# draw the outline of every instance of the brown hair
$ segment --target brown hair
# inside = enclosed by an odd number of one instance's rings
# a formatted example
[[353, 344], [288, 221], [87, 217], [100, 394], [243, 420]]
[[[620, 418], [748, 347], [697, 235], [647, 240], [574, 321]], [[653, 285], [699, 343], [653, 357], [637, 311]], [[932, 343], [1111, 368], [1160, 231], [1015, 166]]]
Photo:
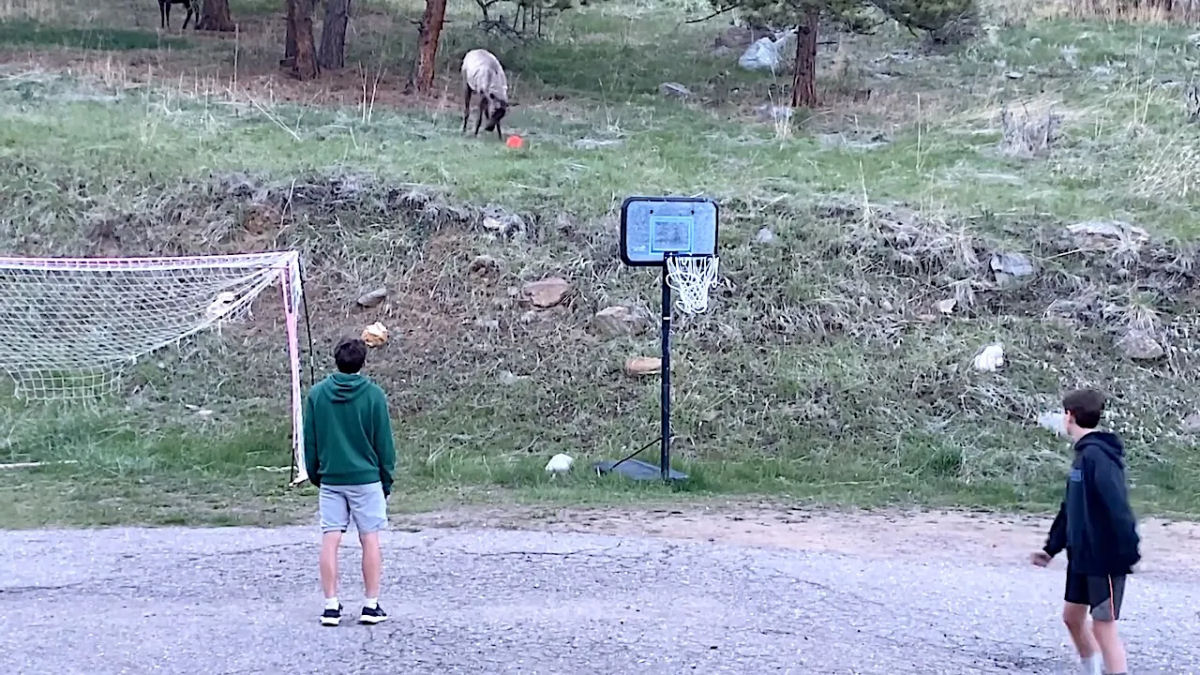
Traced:
[[337, 367], [340, 372], [350, 374], [358, 373], [364, 365], [367, 352], [367, 347], [364, 341], [358, 338], [352, 338], [341, 341], [335, 349], [334, 354]]
[[1093, 429], [1098, 426], [1105, 408], [1106, 398], [1102, 392], [1090, 389], [1079, 389], [1071, 392], [1064, 397], [1062, 402], [1064, 411], [1071, 413], [1076, 424], [1080, 427], [1086, 429]]

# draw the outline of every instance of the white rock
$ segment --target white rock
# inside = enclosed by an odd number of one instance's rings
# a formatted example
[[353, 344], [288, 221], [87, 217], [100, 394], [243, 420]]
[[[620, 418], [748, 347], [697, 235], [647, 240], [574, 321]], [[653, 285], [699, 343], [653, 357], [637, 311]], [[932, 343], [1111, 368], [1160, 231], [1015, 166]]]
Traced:
[[553, 474], [560, 474], [569, 472], [573, 465], [574, 459], [567, 455], [561, 453], [551, 457], [545, 468], [545, 472]]
[[1040, 414], [1037, 421], [1039, 426], [1059, 436], [1066, 436], [1065, 419], [1063, 413], [1059, 411], [1048, 411]]
[[684, 99], [691, 97], [692, 93], [688, 88], [681, 84], [674, 82], [665, 82], [660, 85], [659, 90], [662, 95], [669, 97]]
[[976, 369], [985, 372], [994, 372], [1004, 365], [1004, 352], [1001, 343], [994, 343], [981, 350], [974, 358], [973, 364]]
[[1165, 351], [1161, 344], [1148, 332], [1137, 330], [1130, 330], [1118, 340], [1116, 345], [1129, 359], [1141, 361], [1151, 361], [1159, 359], [1165, 355]]

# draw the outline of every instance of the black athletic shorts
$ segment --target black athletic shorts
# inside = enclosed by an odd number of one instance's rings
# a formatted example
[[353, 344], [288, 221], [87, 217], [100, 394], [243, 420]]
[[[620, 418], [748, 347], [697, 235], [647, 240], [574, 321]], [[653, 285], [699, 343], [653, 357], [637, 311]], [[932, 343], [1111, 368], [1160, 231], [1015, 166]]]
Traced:
[[1113, 576], [1076, 574], [1068, 570], [1066, 582], [1065, 601], [1069, 603], [1087, 605], [1094, 620], [1107, 621], [1115, 621], [1119, 619], [1123, 597], [1125, 579], [1125, 575]]

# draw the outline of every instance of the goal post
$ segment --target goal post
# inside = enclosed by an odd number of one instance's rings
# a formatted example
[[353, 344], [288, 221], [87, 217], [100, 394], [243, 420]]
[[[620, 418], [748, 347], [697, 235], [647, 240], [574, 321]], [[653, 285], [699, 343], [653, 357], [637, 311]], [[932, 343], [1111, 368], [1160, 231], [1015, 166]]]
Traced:
[[12, 379], [15, 396], [25, 400], [84, 402], [118, 392], [124, 372], [142, 358], [203, 331], [246, 318], [254, 301], [275, 285], [281, 290], [290, 375], [290, 411], [292, 430], [292, 485], [307, 479], [303, 457], [303, 426], [299, 316], [304, 301], [300, 260], [296, 250], [229, 255], [138, 258], [37, 258], [0, 256], [0, 370]]

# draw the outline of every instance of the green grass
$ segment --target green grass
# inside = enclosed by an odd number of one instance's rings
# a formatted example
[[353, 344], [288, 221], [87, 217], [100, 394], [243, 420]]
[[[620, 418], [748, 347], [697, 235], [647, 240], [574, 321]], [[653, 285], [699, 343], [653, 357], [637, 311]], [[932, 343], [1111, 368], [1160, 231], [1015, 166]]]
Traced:
[[148, 50], [163, 49], [186, 49], [191, 45], [187, 40], [160, 36], [152, 32], [114, 28], [79, 28], [50, 25], [24, 20], [0, 20], [0, 45], [15, 46], [30, 48], [65, 48], [100, 51]]
[[[335, 337], [378, 318], [394, 328], [395, 340], [372, 357], [371, 372], [391, 394], [401, 457], [394, 509], [411, 510], [458, 502], [622, 503], [751, 495], [849, 505], [915, 504], [1020, 509], [1051, 509], [1058, 499], [1069, 450], [1032, 425], [1063, 389], [1089, 383], [1114, 392], [1114, 426], [1128, 439], [1134, 496], [1143, 512], [1200, 513], [1200, 465], [1179, 420], [1193, 411], [1197, 393], [1196, 288], [1190, 277], [1200, 198], [1190, 186], [1198, 129], [1185, 124], [1181, 88], [1200, 58], [1185, 29], [1048, 21], [1012, 27], [948, 55], [922, 55], [912, 38], [893, 30], [850, 39], [859, 73], [835, 79], [824, 51], [820, 86], [830, 103], [786, 128], [756, 121], [753, 107], [785, 98], [788, 79], [741, 72], [733, 55], [709, 53], [717, 25], [681, 25], [679, 8], [605, 3], [557, 19], [546, 41], [517, 46], [474, 34], [467, 6], [454, 6], [439, 65], [448, 105], [377, 105], [368, 119], [359, 107], [280, 104], [263, 88], [230, 92], [173, 75], [131, 88], [119, 72], [97, 78], [33, 67], [6, 67], [0, 91], [0, 249], [27, 254], [164, 254], [294, 246], [304, 252], [320, 369]], [[120, 397], [86, 410], [6, 406], [0, 418], [0, 462], [76, 462], [0, 472], [0, 525], [276, 524], [309, 517], [313, 489], [285, 490], [288, 454], [282, 337], [266, 300], [253, 330], [166, 351], [130, 374]], [[680, 322], [676, 350], [676, 454], [691, 481], [676, 490], [592, 476], [590, 462], [621, 457], [657, 435], [658, 383], [619, 374], [624, 358], [658, 351], [654, 331], [605, 341], [587, 329], [592, 312], [614, 302], [657, 311], [657, 277], [616, 263], [614, 210], [625, 195], [711, 193], [723, 201], [722, 268], [728, 280], [708, 317]], [[0, 22], [0, 47], [157, 50], [182, 73], [234, 63], [231, 41], [162, 42], [151, 32], [76, 27], [89, 7], [67, 3], [61, 25]], [[526, 151], [460, 135], [455, 58], [480, 42], [492, 45], [507, 64], [516, 102], [506, 127], [528, 140]], [[349, 61], [405, 73], [416, 4], [374, 4], [365, 8], [409, 33], [357, 24]], [[997, 112], [1051, 107], [1064, 115], [1064, 136], [1046, 157], [1019, 160], [998, 153]], [[1155, 234], [1155, 244], [1125, 260], [1076, 249], [1062, 225], [1093, 218], [1130, 220]], [[1130, 363], [1112, 345], [1137, 306], [1148, 307], [1172, 357], [1163, 363]], [[568, 276], [577, 287], [569, 306], [530, 317], [509, 291], [551, 272]], [[1038, 263], [1038, 277], [1011, 290], [991, 284], [990, 253], [1024, 251]], [[490, 206], [522, 214], [524, 237], [497, 238], [454, 214]], [[243, 81], [278, 60], [277, 47], [245, 32], [236, 43]], [[994, 339], [1005, 343], [1010, 365], [996, 376], [970, 370], [974, 350]], [[383, 282], [395, 291], [389, 304], [366, 314], [345, 309], [359, 292]], [[557, 451], [578, 458], [576, 476], [551, 481], [540, 468]], [[501, 260], [501, 277], [482, 281], [465, 271], [480, 253]], [[692, 102], [667, 101], [656, 92], [662, 81], [679, 81], [697, 94]], [[244, 223], [263, 209], [276, 233], [254, 240]], [[830, 142], [877, 133], [890, 142], [869, 151]], [[960, 294], [962, 305], [952, 318], [929, 318], [935, 302]], [[275, 9], [234, 2], [234, 16], [254, 18]], [[1057, 299], [1081, 303], [1059, 321], [1049, 309]], [[580, 139], [616, 140], [619, 144], [592, 150], [575, 147]], [[776, 246], [753, 243], [762, 226], [775, 232]], [[397, 195], [439, 195], [415, 206]], [[203, 420], [188, 405], [216, 411]]]

